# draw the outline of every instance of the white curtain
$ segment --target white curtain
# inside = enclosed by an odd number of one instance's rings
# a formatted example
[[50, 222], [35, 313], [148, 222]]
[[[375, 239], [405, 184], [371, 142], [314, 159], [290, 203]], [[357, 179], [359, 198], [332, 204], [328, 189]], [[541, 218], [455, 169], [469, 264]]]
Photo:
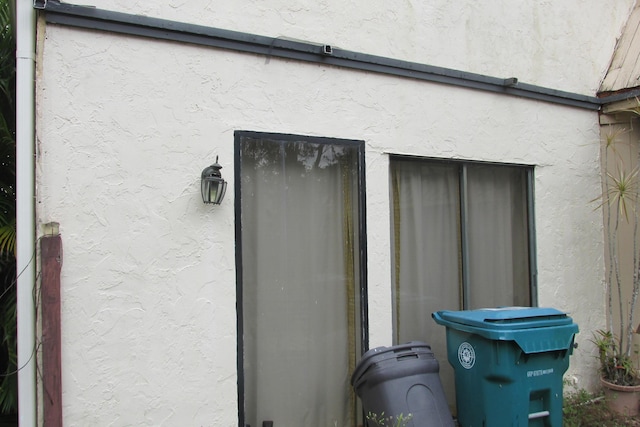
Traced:
[[467, 168], [468, 200], [469, 284], [469, 309], [512, 305], [525, 306], [530, 305], [528, 246], [526, 204], [526, 183], [524, 170], [513, 167], [500, 167], [485, 165], [472, 165]]
[[[529, 305], [528, 249], [525, 172], [522, 168], [488, 165], [468, 165], [411, 159], [391, 158], [393, 260], [394, 340], [399, 343], [415, 340], [427, 341], [440, 363], [440, 374], [450, 406], [455, 404], [454, 378], [452, 369], [447, 361], [445, 328], [436, 324], [431, 317], [432, 312], [440, 310], [459, 310], [463, 308], [462, 270], [463, 266], [462, 241], [466, 239], [468, 258], [468, 297], [470, 308], [491, 307], [506, 305]], [[462, 167], [466, 169], [466, 237], [462, 233], [461, 177]]]
[[348, 378], [355, 363], [358, 321], [356, 298], [357, 270], [356, 243], [357, 180], [354, 149], [331, 145], [244, 138], [241, 151], [242, 297], [243, 302], [245, 423], [253, 427], [262, 427], [262, 421], [274, 421], [274, 427], [315, 426], [353, 426], [354, 398]]
[[440, 375], [449, 402], [455, 402], [453, 371], [447, 361], [445, 329], [432, 321], [431, 313], [438, 310], [456, 310], [460, 308], [460, 256], [458, 176], [456, 168], [446, 164], [412, 161], [394, 160], [391, 165], [394, 238], [394, 276], [395, 342], [400, 343], [417, 340], [429, 343], [440, 364]]

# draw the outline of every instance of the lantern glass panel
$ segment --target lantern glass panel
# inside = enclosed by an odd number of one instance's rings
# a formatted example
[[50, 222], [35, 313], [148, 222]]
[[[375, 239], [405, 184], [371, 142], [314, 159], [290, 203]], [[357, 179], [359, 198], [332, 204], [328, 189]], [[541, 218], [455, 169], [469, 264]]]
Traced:
[[202, 179], [202, 195], [204, 203], [220, 204], [224, 196], [226, 188], [226, 183], [223, 179], [219, 178], [211, 177], [206, 177]]

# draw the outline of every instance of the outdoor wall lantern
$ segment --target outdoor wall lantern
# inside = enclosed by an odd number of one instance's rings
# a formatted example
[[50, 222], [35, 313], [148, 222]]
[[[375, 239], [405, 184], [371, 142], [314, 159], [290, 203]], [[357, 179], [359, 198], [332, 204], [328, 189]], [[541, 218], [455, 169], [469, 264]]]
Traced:
[[202, 172], [201, 177], [201, 191], [204, 204], [220, 204], [224, 197], [226, 190], [227, 182], [222, 177], [220, 171], [223, 167], [218, 162], [218, 157], [216, 157], [216, 162], [210, 166], [206, 167]]

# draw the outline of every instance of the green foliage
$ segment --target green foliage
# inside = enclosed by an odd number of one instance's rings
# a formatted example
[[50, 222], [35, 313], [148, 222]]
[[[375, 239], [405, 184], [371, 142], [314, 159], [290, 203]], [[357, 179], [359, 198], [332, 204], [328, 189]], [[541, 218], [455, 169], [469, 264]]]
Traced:
[[[640, 248], [638, 241], [640, 226], [640, 181], [640, 171], [637, 167], [632, 167], [628, 164], [633, 162], [626, 150], [618, 150], [619, 137], [625, 130], [618, 130], [605, 135], [603, 157], [603, 163], [606, 169], [603, 179], [603, 191], [599, 199], [604, 212], [608, 261], [608, 268], [606, 277], [607, 295], [607, 330], [595, 331], [593, 342], [597, 346], [600, 363], [600, 373], [606, 381], [620, 385], [636, 385], [638, 380], [637, 373], [632, 363], [632, 341], [636, 323], [635, 316], [640, 288], [640, 275], [636, 274], [640, 269]], [[620, 330], [617, 334], [612, 333], [616, 322]], [[630, 296], [624, 288], [631, 284]], [[619, 317], [615, 322], [613, 317], [616, 312]], [[631, 237], [630, 244], [624, 239]]]
[[602, 377], [608, 381], [615, 384], [627, 386], [638, 384], [637, 372], [633, 365], [631, 357], [621, 352], [617, 340], [610, 331], [598, 330], [594, 335], [592, 342], [597, 346]]
[[396, 416], [385, 416], [385, 413], [383, 411], [380, 415], [370, 412], [366, 415], [366, 418], [369, 423], [373, 423], [371, 427], [405, 427], [412, 418], [412, 414], [404, 415], [402, 413]]
[[622, 165], [618, 167], [617, 175], [607, 171], [608, 184], [606, 198], [610, 204], [616, 205], [617, 212], [623, 215], [626, 221], [629, 222], [629, 211], [634, 209], [636, 199], [638, 195], [638, 169], [634, 167], [631, 171], [627, 171]]
[[563, 427], [590, 427], [594, 426], [603, 427], [619, 427], [640, 426], [640, 421], [632, 417], [628, 417], [613, 413], [608, 408], [602, 396], [592, 394], [584, 390], [579, 390], [573, 393], [565, 394], [563, 401]]
[[11, 25], [11, 13], [8, 0], [0, 0], [0, 256], [10, 257], [14, 256], [16, 241], [15, 227], [16, 223], [15, 202], [16, 197], [15, 188], [16, 177], [15, 172], [16, 168], [15, 155], [15, 96], [15, 76], [16, 72], [15, 57], [15, 45]]
[[8, 414], [17, 413], [17, 359], [16, 308], [16, 290], [15, 286], [16, 276], [15, 250], [16, 244], [16, 211], [15, 207], [16, 193], [15, 129], [16, 113], [15, 77], [16, 73], [15, 52], [16, 47], [12, 27], [10, 1], [0, 0], [0, 412]]
[[[17, 318], [15, 290], [10, 288], [8, 292], [0, 298], [0, 305], [2, 308], [0, 315], [0, 335], [2, 339], [0, 342], [0, 347], [2, 354], [1, 360], [6, 367], [2, 377], [0, 377], [0, 411], [4, 414], [11, 414], [17, 411], [17, 343], [16, 326]], [[1, 264], [0, 275], [0, 283], [15, 283], [15, 262], [12, 260], [6, 260]]]

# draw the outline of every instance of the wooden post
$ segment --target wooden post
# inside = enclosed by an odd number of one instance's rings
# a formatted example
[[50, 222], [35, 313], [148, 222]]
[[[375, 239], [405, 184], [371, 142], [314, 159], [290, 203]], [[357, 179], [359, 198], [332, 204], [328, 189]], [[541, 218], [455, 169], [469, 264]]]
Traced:
[[61, 372], [61, 320], [60, 275], [62, 264], [62, 245], [60, 235], [41, 237], [41, 256], [42, 278], [41, 284], [42, 306], [42, 356], [43, 364], [42, 368], [43, 382], [43, 418], [45, 427], [62, 427], [62, 395]]

